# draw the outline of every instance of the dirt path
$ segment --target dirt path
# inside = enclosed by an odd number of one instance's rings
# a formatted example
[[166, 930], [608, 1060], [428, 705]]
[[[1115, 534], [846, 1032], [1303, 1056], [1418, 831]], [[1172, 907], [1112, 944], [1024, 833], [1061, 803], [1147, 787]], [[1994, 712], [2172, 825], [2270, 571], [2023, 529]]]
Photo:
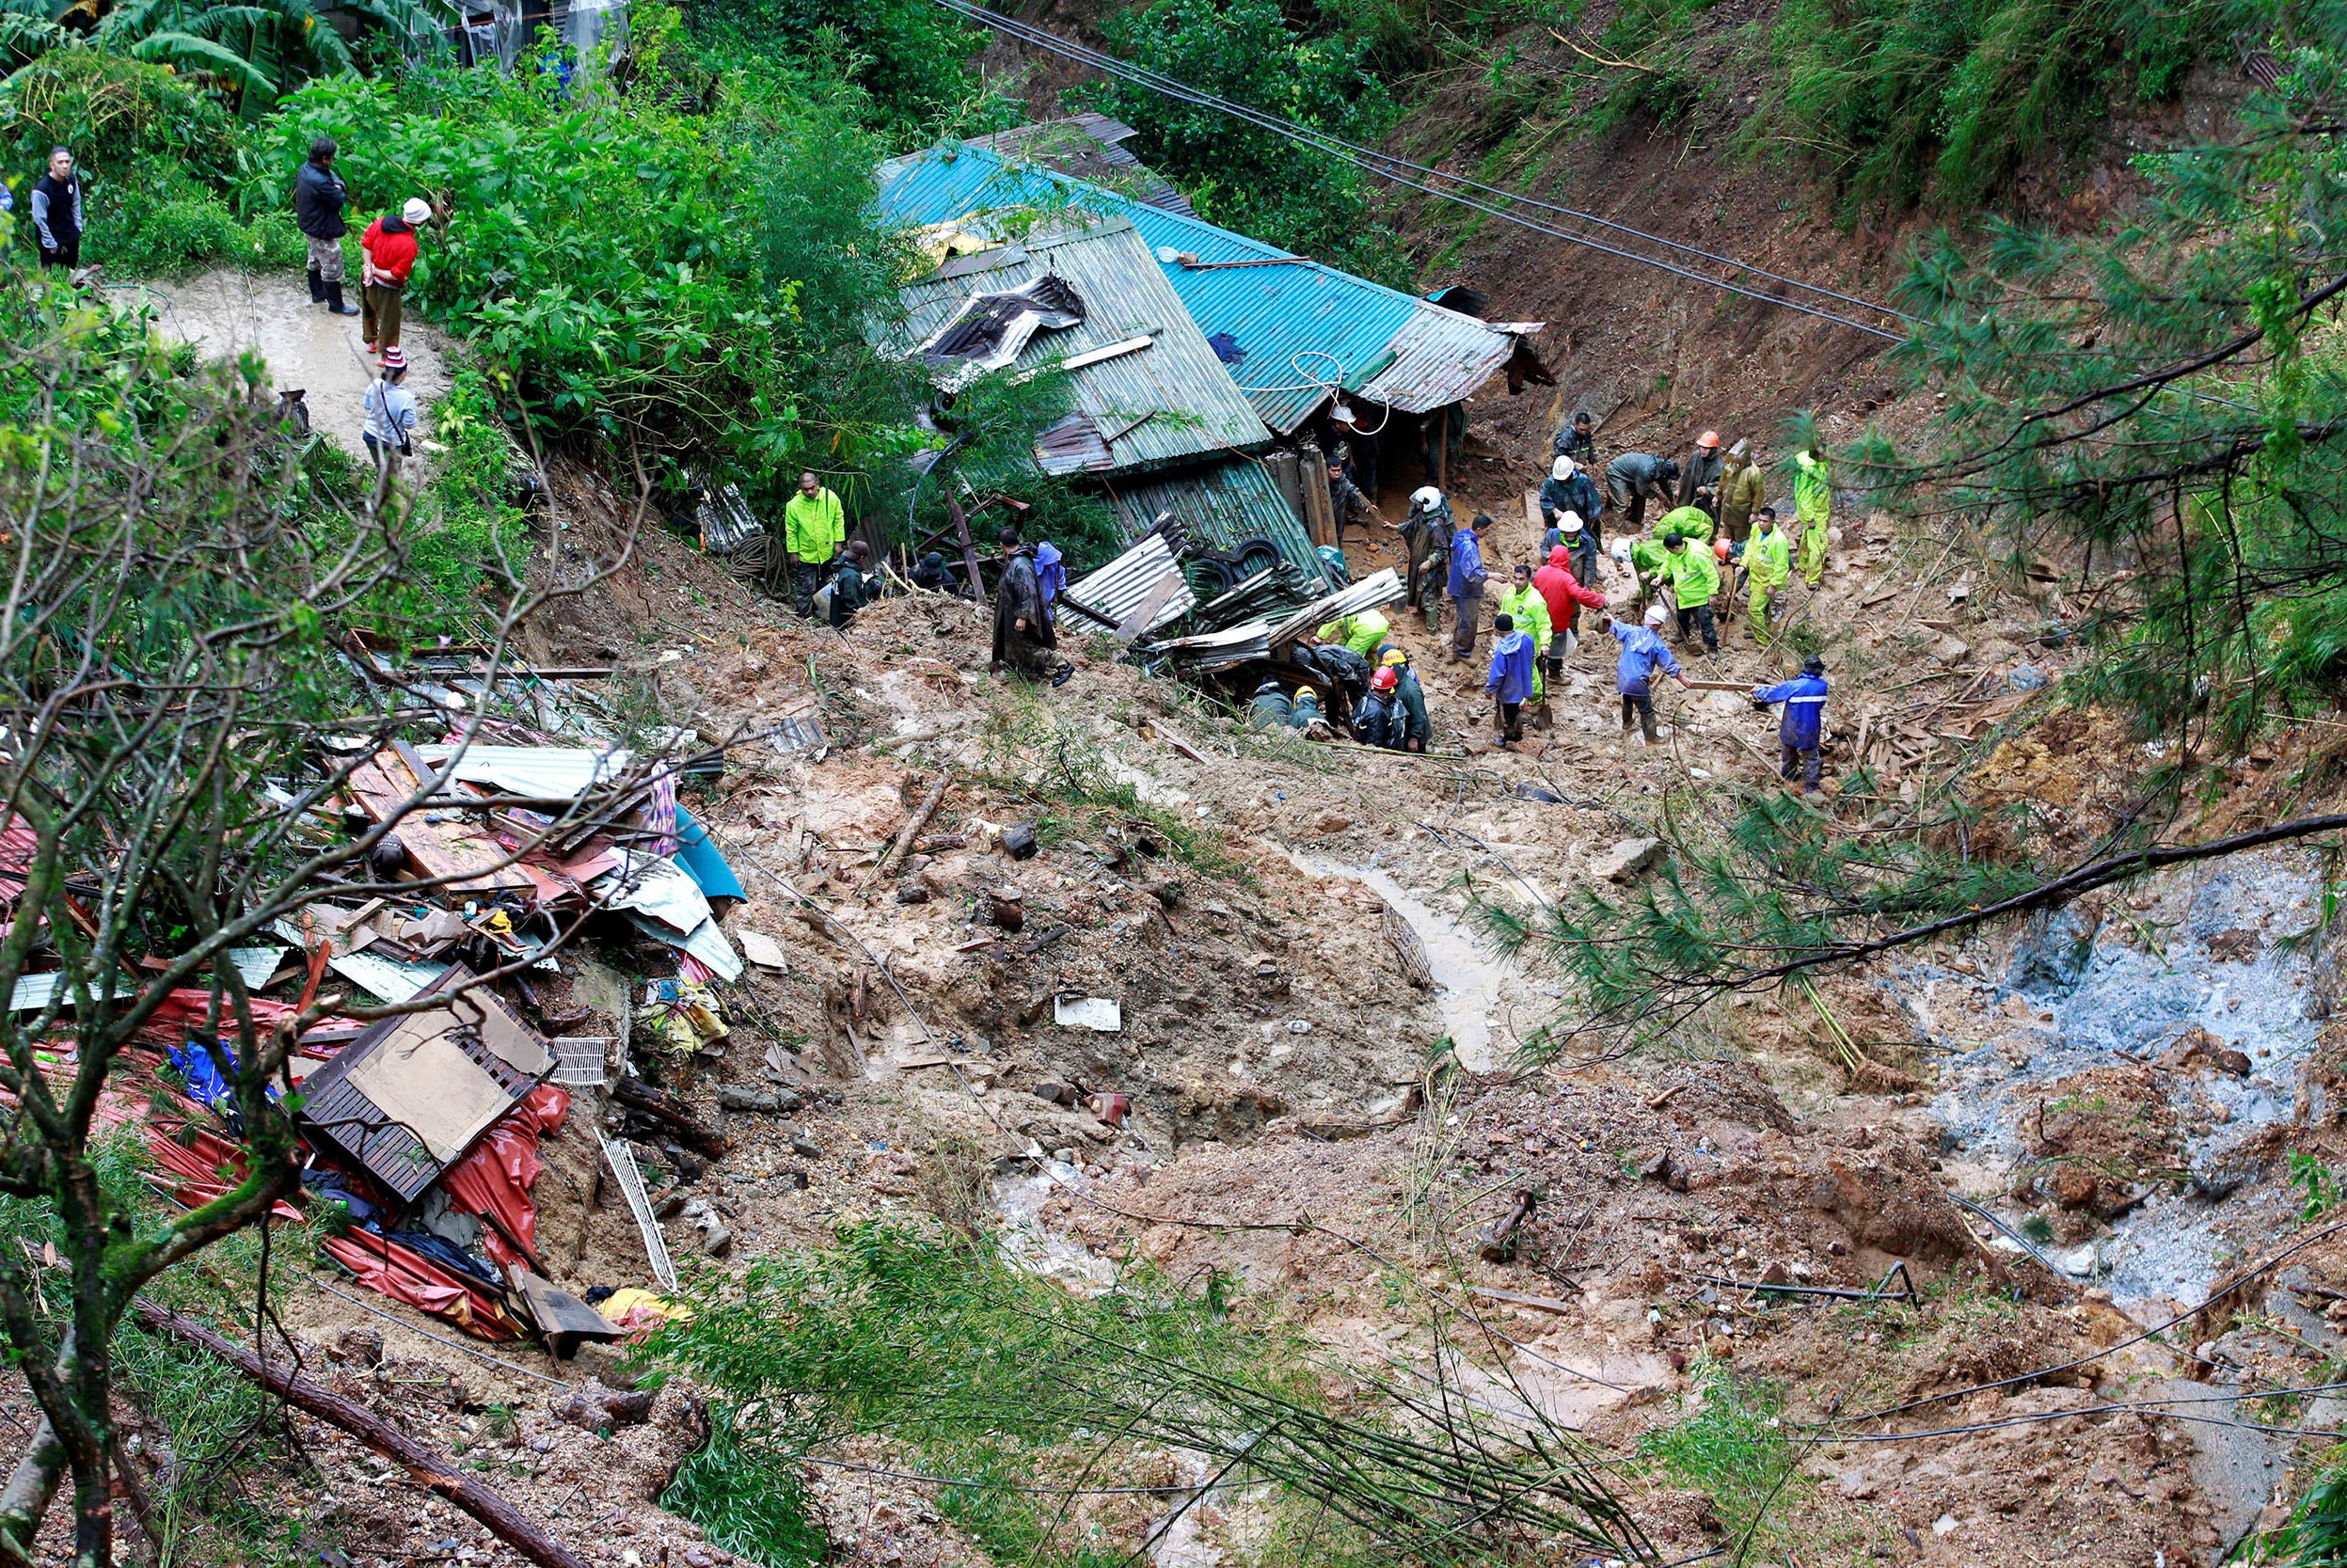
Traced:
[[[356, 456], [363, 456], [361, 398], [374, 371], [363, 352], [358, 316], [337, 317], [308, 302], [301, 278], [292, 274], [273, 277], [221, 269], [177, 282], [145, 282], [119, 286], [110, 291], [126, 304], [141, 298], [152, 306], [159, 330], [217, 355], [257, 350], [268, 363], [273, 383], [281, 389], [305, 389], [313, 429], [329, 436]], [[401, 341], [411, 365], [406, 384], [427, 412], [449, 387], [444, 339], [411, 320], [405, 324]]]

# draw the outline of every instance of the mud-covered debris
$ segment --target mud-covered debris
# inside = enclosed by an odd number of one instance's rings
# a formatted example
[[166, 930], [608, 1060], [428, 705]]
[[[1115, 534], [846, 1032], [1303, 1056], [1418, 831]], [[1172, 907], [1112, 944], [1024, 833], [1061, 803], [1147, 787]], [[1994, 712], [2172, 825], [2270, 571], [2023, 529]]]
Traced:
[[1079, 1092], [1073, 1085], [1055, 1080], [1046, 1080], [1036, 1085], [1032, 1092], [1039, 1099], [1066, 1107], [1074, 1105], [1081, 1097]]
[[788, 968], [785, 952], [779, 941], [764, 933], [747, 929], [737, 929], [731, 933], [747, 961], [753, 966], [787, 973]]
[[1478, 1255], [1484, 1262], [1504, 1263], [1513, 1261], [1516, 1254], [1519, 1231], [1538, 1208], [1536, 1195], [1529, 1189], [1516, 1191], [1507, 1212], [1483, 1228], [1479, 1238]]
[[360, 1325], [343, 1328], [327, 1353], [330, 1359], [363, 1369], [373, 1369], [382, 1361], [385, 1348], [382, 1334], [372, 1327]]
[[642, 1424], [649, 1417], [658, 1397], [656, 1390], [625, 1390], [612, 1388], [595, 1379], [548, 1402], [552, 1415], [570, 1424], [591, 1432], [611, 1430]]
[[1003, 832], [1001, 842], [1003, 851], [1012, 859], [1022, 861], [1032, 858], [1037, 854], [1039, 848], [1037, 825], [1032, 821], [1022, 821], [1013, 824]]

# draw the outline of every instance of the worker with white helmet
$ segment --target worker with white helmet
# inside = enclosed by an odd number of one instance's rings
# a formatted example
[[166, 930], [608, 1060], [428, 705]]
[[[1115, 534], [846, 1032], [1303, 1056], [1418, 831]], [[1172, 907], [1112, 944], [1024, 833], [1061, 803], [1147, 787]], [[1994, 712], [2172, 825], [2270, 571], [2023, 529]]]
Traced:
[[1603, 495], [1591, 476], [1571, 456], [1560, 455], [1554, 459], [1550, 477], [1543, 482], [1539, 494], [1539, 503], [1544, 520], [1551, 530], [1557, 527], [1560, 517], [1568, 512], [1578, 515], [1594, 542], [1601, 531], [1598, 521], [1604, 503]]
[[1441, 599], [1454, 524], [1449, 502], [1438, 488], [1427, 484], [1411, 494], [1407, 520], [1399, 526], [1406, 558], [1406, 602], [1418, 607], [1428, 633], [1438, 633]]

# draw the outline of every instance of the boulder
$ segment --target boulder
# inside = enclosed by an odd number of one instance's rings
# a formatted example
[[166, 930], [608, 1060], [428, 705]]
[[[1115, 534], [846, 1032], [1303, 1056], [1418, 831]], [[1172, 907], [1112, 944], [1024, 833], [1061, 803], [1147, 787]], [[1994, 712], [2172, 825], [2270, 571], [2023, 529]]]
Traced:
[[1653, 837], [1620, 841], [1597, 860], [1594, 868], [1594, 874], [1615, 883], [1625, 882], [1650, 869], [1661, 861], [1666, 850], [1663, 842]]

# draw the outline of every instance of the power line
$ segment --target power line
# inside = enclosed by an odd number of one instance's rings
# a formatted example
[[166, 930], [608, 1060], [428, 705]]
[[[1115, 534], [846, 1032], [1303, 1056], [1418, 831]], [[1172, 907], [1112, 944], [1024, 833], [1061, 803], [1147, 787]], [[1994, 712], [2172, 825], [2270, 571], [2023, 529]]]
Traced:
[[935, 0], [955, 14], [1146, 90], [1235, 118], [1396, 184], [1467, 207], [1528, 230], [1763, 303], [1775, 305], [1895, 342], [1903, 336], [1825, 309], [1748, 288], [1544, 223], [1429, 182], [1442, 181], [1620, 233], [1796, 289], [1908, 322], [1917, 319], [1893, 308], [1800, 280], [1589, 214], [1406, 160], [1197, 89], [1177, 80], [1070, 41], [1033, 25], [989, 10], [973, 0]]

